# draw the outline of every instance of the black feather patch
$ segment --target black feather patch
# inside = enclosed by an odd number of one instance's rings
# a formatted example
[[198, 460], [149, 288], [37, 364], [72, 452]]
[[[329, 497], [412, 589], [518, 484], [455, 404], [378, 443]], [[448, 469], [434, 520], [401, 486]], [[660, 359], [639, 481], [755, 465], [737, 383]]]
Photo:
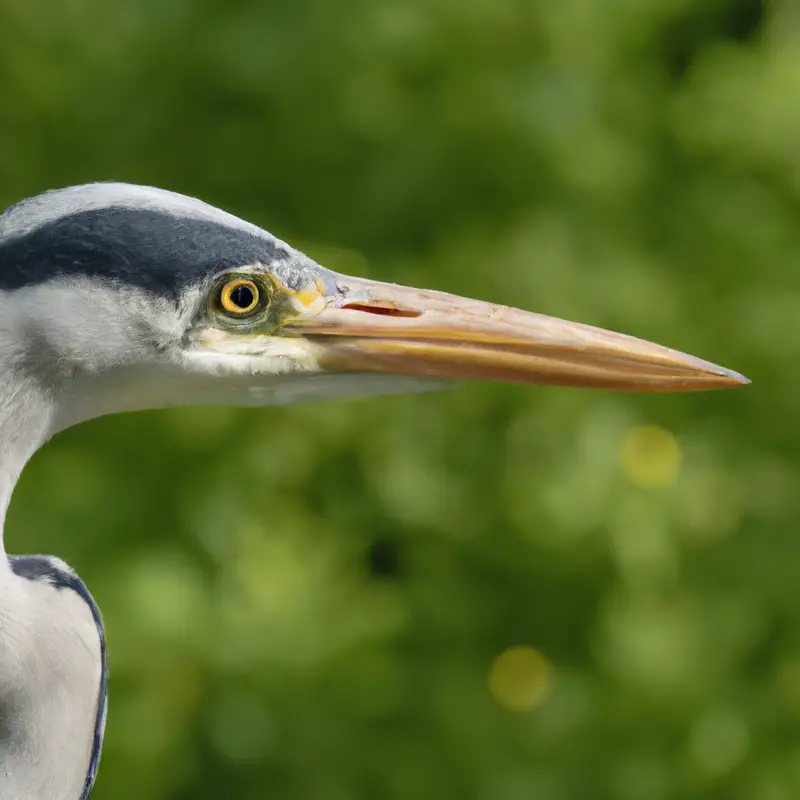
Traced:
[[258, 263], [269, 266], [272, 262], [289, 258], [290, 252], [278, 241], [213, 221], [173, 215], [157, 211], [122, 207], [107, 207], [75, 213], [45, 224], [27, 233], [0, 241], [0, 289], [11, 290], [42, 283], [58, 276], [87, 276], [119, 281], [169, 297], [177, 297], [184, 288], [218, 271]]

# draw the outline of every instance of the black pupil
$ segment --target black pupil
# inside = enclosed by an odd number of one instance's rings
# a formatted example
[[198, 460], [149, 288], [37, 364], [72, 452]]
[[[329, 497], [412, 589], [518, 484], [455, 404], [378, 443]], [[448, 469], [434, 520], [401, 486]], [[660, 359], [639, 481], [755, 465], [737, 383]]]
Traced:
[[240, 309], [249, 309], [253, 304], [255, 299], [255, 295], [252, 287], [246, 284], [240, 284], [233, 289], [230, 293], [229, 298], [233, 305]]

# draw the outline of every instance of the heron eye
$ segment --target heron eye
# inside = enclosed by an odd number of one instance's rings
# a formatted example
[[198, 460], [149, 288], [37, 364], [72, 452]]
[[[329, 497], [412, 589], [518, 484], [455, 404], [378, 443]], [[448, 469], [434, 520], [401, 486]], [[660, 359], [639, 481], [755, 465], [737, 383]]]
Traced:
[[233, 316], [243, 316], [253, 311], [259, 304], [261, 294], [259, 288], [255, 282], [249, 279], [242, 278], [230, 280], [222, 286], [219, 297], [219, 305], [222, 310]]

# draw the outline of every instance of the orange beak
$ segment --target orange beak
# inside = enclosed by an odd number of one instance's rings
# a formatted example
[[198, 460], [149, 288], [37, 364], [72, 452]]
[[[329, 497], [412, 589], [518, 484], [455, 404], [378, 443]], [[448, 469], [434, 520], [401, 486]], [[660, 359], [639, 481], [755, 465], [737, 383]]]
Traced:
[[651, 342], [570, 321], [447, 294], [358, 279], [340, 277], [336, 293], [316, 298], [324, 302], [307, 304], [281, 326], [282, 333], [304, 337], [316, 345], [320, 367], [330, 372], [388, 373], [442, 379], [478, 379], [647, 392], [676, 392], [741, 386], [750, 383], [746, 377], [725, 368]]

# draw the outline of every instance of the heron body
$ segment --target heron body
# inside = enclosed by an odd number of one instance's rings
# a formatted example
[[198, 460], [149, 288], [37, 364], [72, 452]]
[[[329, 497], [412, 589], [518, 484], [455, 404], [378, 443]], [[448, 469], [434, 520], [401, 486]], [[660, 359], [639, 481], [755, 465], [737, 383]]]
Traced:
[[[738, 374], [664, 347], [604, 330], [465, 298], [338, 275], [256, 226], [195, 199], [154, 188], [102, 182], [49, 192], [10, 207], [0, 218], [0, 531], [18, 475], [34, 452], [57, 432], [95, 416], [132, 410], [194, 404], [277, 405], [346, 396], [425, 390], [461, 377], [643, 391], [678, 391], [740, 385], [748, 381]], [[18, 800], [87, 800], [99, 759], [105, 721], [107, 673], [101, 616], [86, 587], [62, 561], [46, 556], [0, 557], [0, 797]]]

